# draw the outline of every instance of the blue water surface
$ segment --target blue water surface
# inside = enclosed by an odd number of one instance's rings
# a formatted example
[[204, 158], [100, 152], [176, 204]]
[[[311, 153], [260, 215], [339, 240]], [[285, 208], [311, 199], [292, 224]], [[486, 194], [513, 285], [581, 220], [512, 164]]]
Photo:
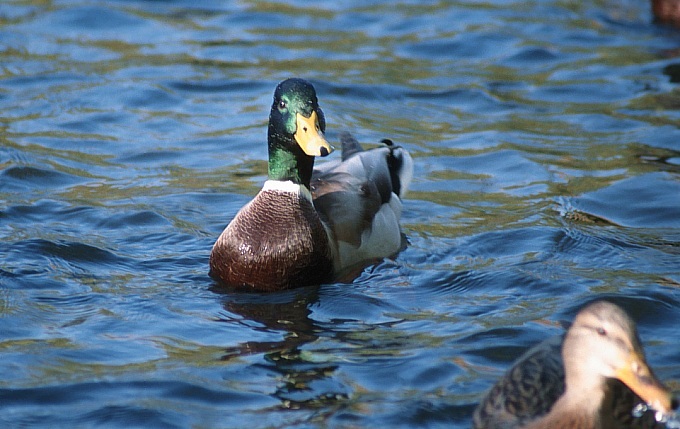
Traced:
[[[599, 296], [622, 305], [637, 322], [650, 364], [675, 393], [680, 392], [680, 65], [680, 31], [654, 24], [646, 1], [606, 0], [589, 2], [539, 1], [244, 1], [10, 0], [0, 6], [0, 427], [329, 428], [468, 428], [475, 404], [513, 360], [538, 341], [559, 333], [582, 305]], [[364, 269], [355, 280], [264, 295], [230, 291], [216, 285], [207, 274], [209, 252], [217, 235], [266, 180], [266, 123], [274, 86], [291, 75], [306, 78], [315, 84], [333, 142], [346, 129], [368, 146], [388, 137], [409, 150], [415, 159], [415, 178], [405, 202], [402, 223], [408, 246], [397, 256]]]

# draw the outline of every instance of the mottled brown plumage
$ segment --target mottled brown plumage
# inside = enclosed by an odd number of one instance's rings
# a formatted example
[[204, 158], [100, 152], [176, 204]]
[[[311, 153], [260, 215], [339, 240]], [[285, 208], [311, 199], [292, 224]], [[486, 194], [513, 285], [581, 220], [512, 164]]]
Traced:
[[[669, 412], [671, 405], [670, 393], [656, 379], [647, 366], [633, 321], [616, 305], [599, 300], [580, 311], [565, 337], [558, 337], [547, 340], [525, 353], [482, 399], [473, 416], [473, 424], [476, 429], [536, 429], [559, 428], [586, 429], [661, 428], [651, 412], [634, 419], [632, 411], [636, 404], [650, 402], [660, 411]], [[623, 377], [628, 386], [614, 377]], [[630, 390], [635, 389], [645, 400]]]
[[520, 428], [539, 416], [547, 413], [564, 391], [564, 372], [561, 355], [561, 349], [562, 337], [554, 337], [539, 344], [531, 349], [517, 360], [500, 381], [495, 384], [480, 403], [474, 413], [474, 427], [478, 429], [505, 428]]

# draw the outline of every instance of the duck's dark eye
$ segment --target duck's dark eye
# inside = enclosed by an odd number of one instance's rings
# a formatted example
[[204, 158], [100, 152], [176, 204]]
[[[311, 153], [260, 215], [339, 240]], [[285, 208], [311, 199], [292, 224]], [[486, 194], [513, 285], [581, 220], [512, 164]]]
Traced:
[[600, 327], [599, 326], [596, 330], [597, 334], [601, 336], [605, 336], [607, 333], [607, 332], [604, 328]]
[[287, 105], [285, 101], [284, 100], [280, 100], [278, 105], [279, 109], [285, 109]]

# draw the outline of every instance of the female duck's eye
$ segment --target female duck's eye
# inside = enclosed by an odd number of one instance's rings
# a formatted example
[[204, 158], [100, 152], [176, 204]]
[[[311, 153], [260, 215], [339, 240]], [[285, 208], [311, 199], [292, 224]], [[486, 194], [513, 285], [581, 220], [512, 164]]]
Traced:
[[601, 327], [598, 327], [596, 330], [599, 336], [605, 336], [607, 333], [605, 329]]

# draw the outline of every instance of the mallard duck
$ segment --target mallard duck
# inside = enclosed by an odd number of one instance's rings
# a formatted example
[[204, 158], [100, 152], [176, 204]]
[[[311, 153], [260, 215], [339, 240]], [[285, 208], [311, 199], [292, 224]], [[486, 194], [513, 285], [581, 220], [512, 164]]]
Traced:
[[412, 178], [413, 162], [407, 151], [385, 139], [385, 145], [366, 151], [348, 134], [342, 135], [342, 156], [340, 160], [324, 163], [314, 169], [314, 158], [328, 156], [334, 150], [324, 137], [326, 124], [314, 87], [304, 79], [292, 78], [281, 82], [276, 88], [269, 118], [268, 135], [268, 179], [259, 193], [237, 213], [214, 244], [210, 257], [210, 274], [230, 286], [245, 287], [260, 291], [271, 291], [328, 282], [355, 265], [394, 255], [403, 246], [399, 222], [402, 206], [401, 200]]
[[[605, 301], [597, 301], [580, 310], [565, 336], [548, 340], [531, 349], [521, 357], [505, 375], [486, 395], [474, 412], [473, 423], [475, 428], [533, 429], [544, 428], [575, 428], [582, 429], [642, 427], [642, 422], [632, 420], [632, 414], [636, 399], [640, 398], [651, 408], [661, 413], [670, 413], [673, 407], [671, 393], [656, 378], [646, 362], [635, 324], [620, 307]], [[617, 379], [622, 383], [611, 384], [612, 379]]]

